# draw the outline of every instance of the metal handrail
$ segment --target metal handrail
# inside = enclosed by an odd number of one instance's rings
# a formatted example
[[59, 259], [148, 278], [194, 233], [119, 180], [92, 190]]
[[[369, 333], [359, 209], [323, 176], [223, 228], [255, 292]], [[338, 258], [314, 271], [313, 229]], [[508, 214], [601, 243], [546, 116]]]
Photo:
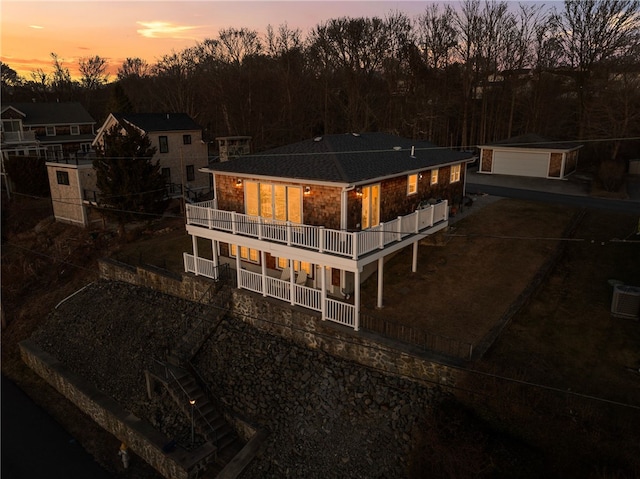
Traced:
[[[184, 388], [176, 376], [172, 369], [162, 362], [154, 358], [153, 361], [164, 369], [165, 377], [168, 381], [170, 375], [173, 383], [177, 384], [190, 404], [193, 399], [189, 394]], [[197, 411], [200, 417], [206, 424], [211, 431], [213, 435], [213, 441], [216, 446], [218, 445], [218, 439], [217, 434], [213, 425], [209, 422], [201, 411], [198, 405], [194, 401], [194, 405], [191, 406]]]

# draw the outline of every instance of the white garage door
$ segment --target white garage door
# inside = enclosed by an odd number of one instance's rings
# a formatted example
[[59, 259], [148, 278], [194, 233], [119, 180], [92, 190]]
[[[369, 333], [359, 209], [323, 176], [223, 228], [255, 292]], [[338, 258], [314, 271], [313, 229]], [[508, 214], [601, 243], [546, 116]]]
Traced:
[[527, 152], [501, 151], [494, 151], [493, 166], [493, 173], [499, 174], [523, 176], [538, 177], [547, 177], [549, 160], [549, 153]]

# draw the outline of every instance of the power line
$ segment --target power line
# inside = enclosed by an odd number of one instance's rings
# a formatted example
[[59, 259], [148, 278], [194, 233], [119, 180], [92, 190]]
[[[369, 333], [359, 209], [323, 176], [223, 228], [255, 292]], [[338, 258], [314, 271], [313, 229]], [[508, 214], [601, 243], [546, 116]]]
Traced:
[[[640, 406], [619, 402], [596, 396], [584, 394], [567, 389], [563, 389], [529, 381], [520, 380], [456, 365], [446, 365], [447, 367], [474, 374], [531, 387], [574, 396], [586, 399], [634, 409], [640, 410]], [[284, 328], [303, 333], [311, 333], [330, 340], [333, 338], [331, 335], [322, 333], [293, 325], [288, 325], [240, 312], [235, 314], [246, 318], [252, 320], [264, 322], [282, 328]], [[6, 243], [7, 245], [45, 257], [57, 262], [65, 264], [88, 272], [95, 273], [95, 270], [82, 266], [12, 243]], [[467, 389], [417, 376], [408, 375], [403, 373], [402, 376], [418, 381], [422, 381], [434, 384], [443, 387], [461, 390], [462, 391], [476, 393]], [[361, 345], [360, 343], [343, 338], [342, 340], [352, 345]], [[225, 310], [224, 308], [214, 305], [206, 305], [215, 309]], [[376, 367], [370, 367], [386, 373], [390, 372]], [[375, 346], [375, 350], [386, 351], [382, 348]]]

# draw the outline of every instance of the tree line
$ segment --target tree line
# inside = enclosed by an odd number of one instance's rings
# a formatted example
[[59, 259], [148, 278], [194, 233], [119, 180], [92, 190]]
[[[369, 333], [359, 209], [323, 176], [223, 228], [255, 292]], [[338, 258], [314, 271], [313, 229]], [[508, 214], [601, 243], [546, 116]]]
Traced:
[[248, 28], [227, 28], [185, 50], [164, 54], [154, 65], [141, 58], [128, 58], [119, 66], [116, 78], [107, 76], [108, 60], [95, 55], [79, 60], [80, 80], [73, 80], [56, 53], [52, 53], [53, 72], [33, 71], [30, 78], [22, 78], [8, 65], [2, 64], [2, 101], [81, 101], [99, 124], [109, 112], [186, 112], [203, 126], [206, 136], [252, 135], [254, 151], [322, 134], [364, 131], [387, 131], [408, 137], [430, 140], [438, 145], [465, 148], [530, 132], [557, 139], [587, 141], [586, 156], [608, 160], [640, 155], [638, 141], [623, 140], [640, 136], [640, 0], [566, 0], [560, 8], [492, 0], [464, 0], [458, 4], [430, 4], [414, 19], [399, 11], [390, 11], [385, 17], [335, 18], [315, 25], [304, 38], [301, 30], [284, 24], [277, 27], [268, 26], [264, 35]]

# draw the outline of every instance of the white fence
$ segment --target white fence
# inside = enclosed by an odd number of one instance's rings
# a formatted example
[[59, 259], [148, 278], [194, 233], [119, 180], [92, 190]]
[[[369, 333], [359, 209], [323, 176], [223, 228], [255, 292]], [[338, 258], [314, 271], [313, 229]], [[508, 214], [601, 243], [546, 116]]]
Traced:
[[208, 228], [289, 245], [299, 246], [321, 252], [325, 252], [355, 259], [374, 250], [382, 248], [411, 234], [415, 234], [447, 219], [448, 205], [446, 200], [393, 220], [359, 232], [350, 232], [327, 229], [320, 227], [281, 221], [216, 209], [213, 202], [186, 205], [187, 223]]
[[[282, 280], [274, 277], [264, 276], [264, 282], [261, 274], [242, 269], [239, 276], [239, 287], [260, 294], [266, 291], [266, 296], [274, 298], [291, 303], [293, 293], [293, 304], [317, 311], [322, 313], [322, 294], [320, 290]], [[324, 319], [329, 320], [355, 328], [355, 307], [350, 304], [326, 298], [325, 303], [326, 314]], [[185, 271], [193, 273], [214, 279], [215, 269], [212, 261], [202, 258], [198, 258], [198, 271], [195, 270], [194, 256], [184, 252], [184, 259]]]

